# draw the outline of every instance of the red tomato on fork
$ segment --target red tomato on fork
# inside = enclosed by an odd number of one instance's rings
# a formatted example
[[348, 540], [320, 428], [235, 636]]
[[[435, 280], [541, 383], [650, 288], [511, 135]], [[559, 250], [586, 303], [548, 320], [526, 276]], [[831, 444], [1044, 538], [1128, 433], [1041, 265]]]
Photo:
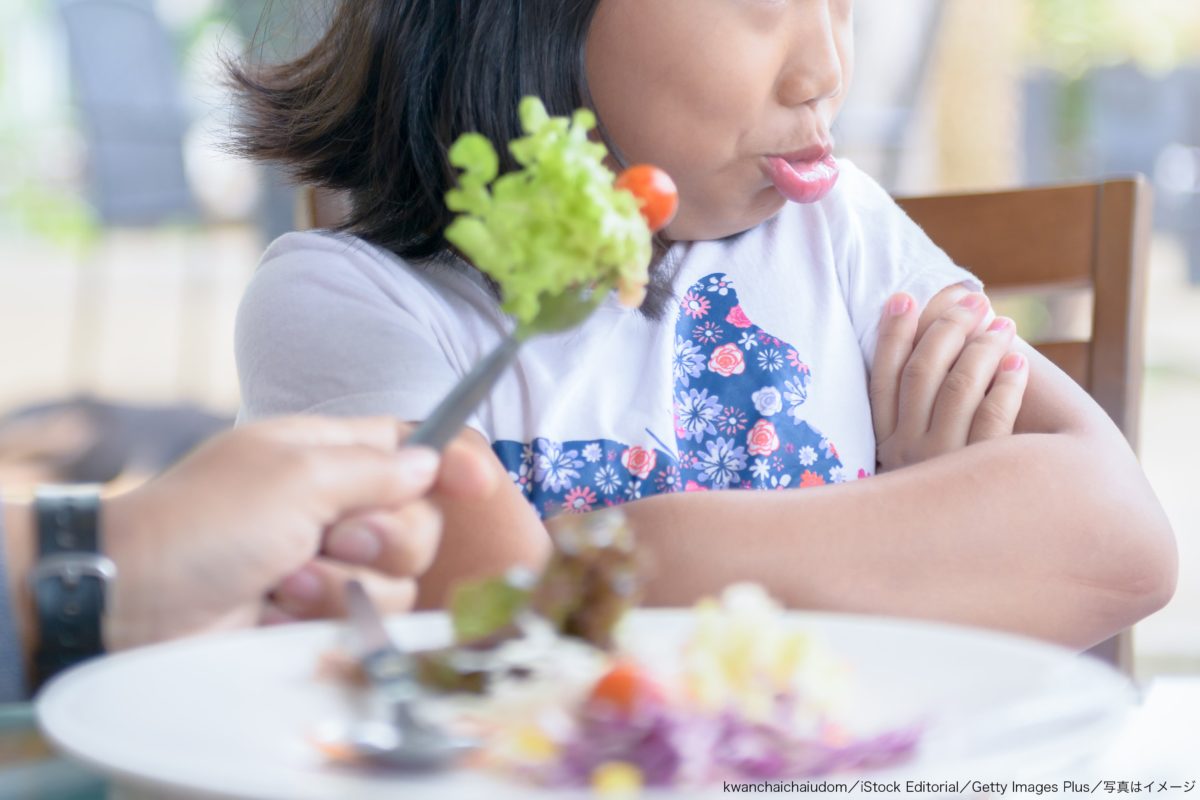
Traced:
[[678, 208], [678, 194], [674, 182], [666, 172], [652, 165], [636, 165], [625, 169], [616, 179], [614, 187], [628, 191], [638, 199], [641, 212], [652, 232], [660, 231], [668, 225], [674, 217]]

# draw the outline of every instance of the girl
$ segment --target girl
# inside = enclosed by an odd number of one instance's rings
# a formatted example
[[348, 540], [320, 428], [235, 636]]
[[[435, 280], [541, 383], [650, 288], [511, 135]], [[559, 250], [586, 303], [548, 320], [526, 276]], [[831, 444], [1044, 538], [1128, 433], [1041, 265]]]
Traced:
[[353, 208], [342, 230], [285, 235], [268, 250], [240, 310], [236, 344], [246, 420], [286, 412], [388, 413], [417, 422], [509, 328], [485, 280], [446, 248], [444, 194], [454, 181], [445, 150], [460, 133], [476, 129], [501, 146], [518, 134], [515, 112], [521, 95], [538, 94], [557, 115], [585, 105], [595, 109], [615, 164], [647, 162], [663, 167], [678, 183], [682, 210], [667, 231], [652, 290], [640, 313], [605, 304], [580, 329], [534, 340], [470, 424], [469, 438], [509, 480], [486, 502], [446, 504], [444, 543], [421, 588], [425, 603], [438, 603], [453, 580], [543, 559], [549, 544], [540, 518], [560, 508], [582, 513], [622, 503], [658, 567], [649, 599], [679, 605], [737, 579], [755, 579], [792, 606], [919, 616], [1019, 631], [1080, 647], [1092, 644], [1164, 605], [1174, 589], [1176, 556], [1170, 527], [1122, 436], [1087, 395], [991, 314], [978, 281], [948, 260], [869, 177], [834, 157], [830, 131], [852, 76], [851, 0], [348, 0], [334, 10], [330, 30], [312, 52], [289, 64], [233, 70], [246, 118], [240, 147], [252, 157], [288, 163], [301, 180], [346, 192]]

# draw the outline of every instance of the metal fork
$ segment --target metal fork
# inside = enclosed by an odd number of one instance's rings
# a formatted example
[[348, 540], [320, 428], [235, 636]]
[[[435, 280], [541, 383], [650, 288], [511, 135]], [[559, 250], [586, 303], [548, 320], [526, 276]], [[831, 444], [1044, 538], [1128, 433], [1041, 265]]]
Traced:
[[489, 393], [505, 370], [515, 358], [522, 344], [534, 335], [561, 331], [576, 326], [585, 320], [606, 296], [600, 291], [591, 290], [578, 293], [567, 292], [557, 297], [542, 299], [538, 316], [530, 322], [521, 324], [468, 373], [404, 443], [425, 446], [440, 451], [455, 437], [467, 419]]
[[461, 756], [477, 748], [479, 742], [452, 733], [422, 718], [418, 708], [422, 690], [417, 681], [413, 657], [398, 646], [388, 633], [379, 613], [360, 582], [351, 580], [345, 585], [350, 627], [354, 640], [355, 653], [385, 711], [383, 718], [366, 719], [352, 724], [341, 738], [341, 744], [350, 748], [360, 760], [411, 770], [428, 771], [449, 766]]

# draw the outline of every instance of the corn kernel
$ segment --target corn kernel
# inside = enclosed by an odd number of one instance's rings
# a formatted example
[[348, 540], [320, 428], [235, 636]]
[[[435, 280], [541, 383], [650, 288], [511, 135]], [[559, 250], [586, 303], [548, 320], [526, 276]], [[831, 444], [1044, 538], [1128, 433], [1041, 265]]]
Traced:
[[594, 769], [591, 776], [592, 788], [596, 795], [607, 800], [616, 800], [620, 798], [634, 798], [640, 794], [643, 784], [643, 776], [641, 770], [631, 764], [624, 762], [607, 762]]

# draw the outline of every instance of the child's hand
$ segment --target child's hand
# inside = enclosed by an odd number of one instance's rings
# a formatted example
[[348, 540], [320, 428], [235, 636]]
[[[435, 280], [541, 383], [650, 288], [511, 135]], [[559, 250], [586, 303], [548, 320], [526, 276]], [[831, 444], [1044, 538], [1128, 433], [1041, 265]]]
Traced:
[[990, 306], [985, 295], [970, 292], [935, 318], [918, 338], [918, 314], [912, 297], [902, 293], [890, 299], [884, 312], [870, 383], [870, 396], [877, 446], [878, 472], [884, 472], [923, 461], [979, 441], [1012, 434], [1029, 374], [1025, 357], [1014, 351], [1015, 326], [1011, 320], [999, 316], [985, 331], [981, 328]]

